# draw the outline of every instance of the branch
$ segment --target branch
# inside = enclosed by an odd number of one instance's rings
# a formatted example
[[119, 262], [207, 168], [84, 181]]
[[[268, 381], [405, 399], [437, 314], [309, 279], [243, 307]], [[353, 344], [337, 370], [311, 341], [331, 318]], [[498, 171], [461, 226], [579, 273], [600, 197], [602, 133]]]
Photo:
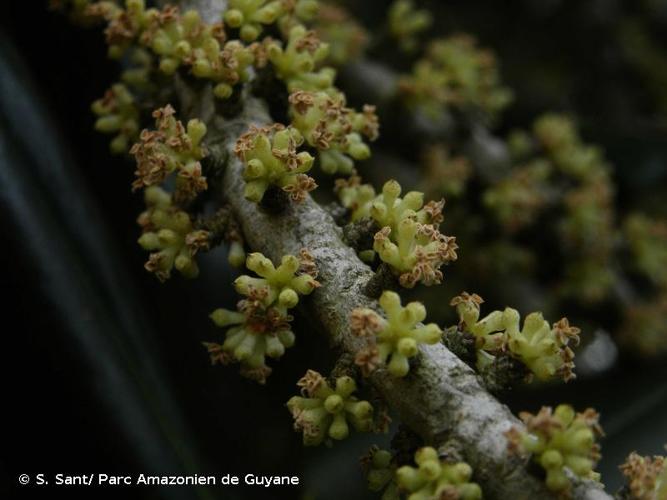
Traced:
[[[237, 137], [252, 124], [265, 125], [272, 121], [262, 101], [245, 95], [242, 112], [235, 118], [228, 120], [215, 113], [214, 99], [210, 87], [194, 91], [180, 80], [176, 84], [183, 115], [195, 115], [205, 120], [208, 126], [207, 143], [214, 166], [227, 165], [220, 194], [230, 205], [242, 228], [246, 241], [251, 248], [278, 262], [285, 253], [297, 254], [301, 248], [307, 247], [316, 260], [322, 286], [302, 302], [319, 321], [334, 347], [354, 356], [362, 346], [359, 339], [350, 333], [349, 321], [352, 310], [361, 307], [376, 308], [375, 301], [363, 294], [363, 290], [374, 273], [342, 239], [342, 232], [330, 215], [309, 197], [300, 205], [291, 204], [285, 213], [277, 215], [267, 214], [243, 197], [242, 165], [232, 153]], [[430, 444], [436, 447], [450, 440], [458, 442], [467, 462], [475, 469], [475, 480], [479, 482], [488, 498], [511, 499], [549, 498], [550, 494], [542, 481], [527, 471], [527, 460], [508, 454], [504, 432], [513, 426], [522, 428], [522, 423], [484, 389], [474, 371], [440, 344], [423, 348], [416, 364], [404, 379], [393, 378], [385, 369], [378, 369], [370, 378], [370, 382], [398, 414], [403, 422]], [[611, 498], [593, 482], [576, 482], [573, 494], [574, 499], [599, 500]], [[187, 4], [199, 7], [201, 12], [212, 12], [215, 0], [192, 0]]]

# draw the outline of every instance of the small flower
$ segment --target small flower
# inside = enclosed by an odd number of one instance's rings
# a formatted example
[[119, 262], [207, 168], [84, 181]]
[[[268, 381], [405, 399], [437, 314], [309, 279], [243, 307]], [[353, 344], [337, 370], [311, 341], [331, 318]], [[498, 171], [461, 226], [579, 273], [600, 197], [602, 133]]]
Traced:
[[195, 198], [199, 193], [207, 188], [206, 178], [202, 174], [200, 160], [206, 156], [207, 152], [201, 141], [206, 133], [206, 127], [200, 120], [194, 119], [189, 121], [186, 128], [182, 123], [174, 118], [175, 110], [168, 104], [166, 107], [156, 110], [153, 115], [156, 120], [156, 130], [151, 131], [147, 130], [142, 131], [139, 142], [131, 148], [130, 152], [135, 158], [137, 163], [136, 178], [132, 188], [137, 189], [150, 186], [164, 182], [171, 173], [177, 172], [174, 199], [178, 204], [184, 204]]
[[307, 90], [326, 90], [332, 87], [334, 74], [331, 69], [327, 68], [317, 72], [315, 71], [319, 63], [327, 57], [329, 48], [327, 44], [320, 41], [315, 32], [297, 24], [290, 30], [287, 43], [284, 48], [280, 42], [273, 40], [267, 43], [266, 48], [268, 59], [271, 63], [278, 77], [286, 83], [288, 91]]
[[524, 321], [523, 328], [520, 328], [520, 315], [515, 309], [507, 308], [503, 311], [494, 311], [480, 320], [480, 305], [484, 302], [480, 295], [463, 292], [460, 296], [453, 298], [449, 305], [455, 306], [459, 317], [458, 330], [472, 334], [475, 338], [478, 355], [477, 366], [480, 371], [491, 362], [497, 354], [506, 352], [514, 358], [520, 361], [540, 380], [546, 380], [558, 376], [568, 381], [574, 378], [574, 353], [569, 346], [578, 345], [580, 329], [570, 325], [566, 317], [550, 326], [539, 312], [529, 314]]
[[599, 445], [595, 443], [595, 438], [603, 434], [598, 422], [599, 416], [594, 410], [588, 409], [581, 413], [576, 413], [570, 405], [559, 405], [554, 412], [550, 407], [544, 407], [535, 415], [525, 412], [519, 414], [526, 427], [525, 431], [513, 427], [505, 434], [508, 440], [508, 448], [513, 453], [531, 453], [534, 461], [546, 470], [546, 485], [550, 490], [566, 494], [572, 487], [565, 470], [567, 469], [576, 476], [599, 481], [599, 474], [593, 470], [600, 457]]
[[386, 314], [386, 319], [370, 309], [356, 309], [352, 312], [351, 321], [351, 330], [354, 335], [368, 339], [368, 346], [360, 351], [354, 361], [366, 374], [372, 372], [379, 363], [386, 364], [388, 371], [396, 377], [402, 377], [408, 374], [410, 368], [409, 359], [415, 357], [419, 353], [418, 345], [423, 344], [434, 344], [440, 341], [443, 333], [436, 324], [421, 325], [426, 316], [426, 310], [420, 302], [412, 302], [403, 307], [398, 294], [390, 291], [384, 291], [378, 302]]
[[505, 178], [484, 192], [483, 201], [487, 208], [491, 210], [508, 232], [515, 232], [534, 223], [541, 212], [547, 206], [550, 196], [550, 190], [548, 182], [548, 178], [552, 171], [551, 163], [544, 160], [536, 160], [526, 165], [516, 168]]
[[340, 5], [325, 3], [320, 6], [315, 23], [315, 29], [318, 37], [329, 45], [329, 54], [326, 61], [335, 66], [341, 66], [359, 58], [368, 44], [369, 38], [367, 31]]
[[407, 288], [413, 288], [418, 282], [428, 286], [442, 283], [443, 275], [440, 270], [441, 266], [457, 259], [457, 246], [455, 238], [441, 234], [434, 226], [421, 224], [410, 217], [405, 217], [398, 225], [395, 232], [389, 227], [385, 227], [375, 235], [373, 248], [378, 254], [383, 262], [387, 263], [398, 277], [401, 285]]
[[118, 154], [127, 152], [130, 143], [134, 142], [139, 137], [139, 111], [132, 95], [124, 84], [118, 83], [107, 90], [103, 98], [96, 100], [91, 107], [94, 114], [98, 117], [95, 123], [95, 129], [106, 134], [116, 134], [110, 144], [111, 153]]
[[236, 155], [243, 161], [245, 168], [243, 174], [246, 183], [244, 194], [246, 198], [257, 203], [261, 201], [269, 186], [275, 186], [288, 193], [291, 199], [297, 203], [304, 201], [307, 193], [317, 187], [315, 181], [305, 173], [311, 169], [314, 159], [307, 151], [297, 152], [297, 148], [303, 144], [303, 137], [297, 129], [278, 124], [262, 128], [253, 127], [238, 139], [235, 150]]
[[437, 227], [443, 220], [444, 200], [431, 201], [424, 205], [423, 192], [411, 191], [400, 197], [402, 189], [398, 182], [391, 180], [385, 183], [381, 194], [376, 196], [372, 186], [361, 184], [361, 179], [356, 175], [347, 180], [337, 180], [336, 191], [343, 206], [351, 211], [351, 220], [355, 222], [367, 217], [373, 220], [381, 229], [375, 234], [373, 249], [398, 277], [401, 285], [410, 289], [420, 282], [427, 286], [440, 283], [444, 277], [439, 267], [457, 259], [457, 246], [455, 238], [441, 234]]
[[[266, 290], [266, 294], [263, 300], [264, 304], [268, 306], [275, 304], [288, 309], [297, 306], [299, 299], [299, 295], [308, 295], [321, 285], [311, 275], [300, 270], [304, 268], [300, 259], [292, 255], [284, 255], [279, 266], [275, 267], [271, 261], [260, 253], [251, 253], [246, 260], [246, 267], [258, 274], [261, 278], [256, 278], [244, 275], [238, 278], [234, 283], [237, 293], [248, 296], [258, 290]], [[312, 262], [307, 260], [304, 265], [308, 270], [313, 270]]]
[[490, 51], [477, 48], [475, 39], [466, 35], [457, 35], [449, 38], [437, 40], [431, 43], [424, 58], [415, 63], [412, 74], [401, 77], [398, 86], [407, 104], [437, 120], [447, 113], [450, 107], [464, 110], [479, 109], [492, 117], [510, 103], [512, 98], [511, 91], [502, 86], [495, 58]]
[[389, 32], [399, 43], [400, 48], [406, 52], [410, 52], [416, 49], [418, 42], [417, 35], [430, 27], [433, 21], [431, 13], [427, 9], [417, 10], [411, 0], [395, 0], [389, 8], [388, 17]]
[[366, 108], [361, 114], [346, 106], [344, 94], [336, 91], [331, 94], [324, 92], [308, 92], [300, 90], [291, 94], [289, 98], [292, 126], [300, 131], [308, 144], [318, 149], [320, 165], [323, 171], [331, 174], [335, 173], [352, 174], [355, 160], [363, 160], [370, 157], [370, 149], [362, 138], [363, 134], [370, 140], [374, 140], [378, 134], [377, 118], [372, 108]]
[[358, 432], [370, 432], [373, 427], [373, 408], [368, 401], [360, 401], [352, 395], [356, 390], [356, 384], [354, 380], [346, 375], [336, 379], [334, 388], [317, 372], [309, 370], [304, 378], [299, 381], [297, 385], [302, 388], [303, 396], [294, 396], [288, 401], [287, 406], [294, 419], [294, 429], [303, 433], [303, 443], [307, 446], [316, 446], [329, 439], [342, 440], [348, 436], [350, 423]]
[[419, 448], [415, 454], [415, 460], [417, 467], [405, 466], [399, 468], [396, 472], [396, 480], [400, 490], [408, 492], [407, 500], [435, 499], [482, 500], [482, 491], [479, 485], [470, 481], [472, 476], [472, 469], [466, 462], [450, 463], [440, 459], [436, 450], [431, 447]]
[[248, 42], [256, 40], [262, 31], [262, 25], [267, 25], [272, 24], [285, 12], [281, 1], [275, 0], [229, 0], [228, 7], [224, 15], [224, 19], [228, 26], [239, 29], [240, 35], [243, 40]]
[[145, 268], [156, 275], [160, 281], [164, 281], [170, 277], [172, 269], [176, 269], [185, 277], [192, 278], [198, 276], [199, 270], [194, 257], [201, 250], [207, 250], [209, 246], [209, 232], [201, 230], [195, 230], [189, 215], [173, 205], [172, 198], [167, 192], [156, 186], [151, 186], [145, 190], [145, 198], [147, 210], [140, 215], [138, 221], [143, 230], [143, 234], [138, 241], [143, 248], [151, 252]]
[[[226, 340], [222, 345], [209, 343], [205, 344], [209, 350], [213, 362], [220, 360], [224, 365], [234, 361], [241, 363], [241, 373], [245, 376], [263, 384], [272, 371], [266, 364], [266, 357], [277, 359], [283, 356], [286, 348], [293, 346], [295, 338], [289, 323], [294, 319], [287, 313], [287, 309], [279, 305], [266, 306], [265, 300], [268, 290], [263, 288], [252, 290], [247, 298], [239, 302], [237, 311], [232, 311], [225, 309], [217, 309], [211, 314], [211, 318], [218, 327], [230, 327], [226, 333]], [[210, 348], [215, 345], [215, 349]]]
[[656, 500], [667, 498], [667, 462], [663, 456], [645, 457], [639, 455], [635, 452], [632, 452], [620, 468], [622, 472], [628, 481], [631, 500]]

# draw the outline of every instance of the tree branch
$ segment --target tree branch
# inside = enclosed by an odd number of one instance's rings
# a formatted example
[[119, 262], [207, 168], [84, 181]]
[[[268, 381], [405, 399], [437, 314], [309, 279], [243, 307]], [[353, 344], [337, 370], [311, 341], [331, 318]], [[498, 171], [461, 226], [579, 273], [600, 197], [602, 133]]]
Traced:
[[[363, 344], [350, 332], [349, 321], [352, 310], [359, 307], [377, 308], [375, 301], [364, 295], [363, 289], [374, 274], [342, 240], [342, 231], [329, 214], [308, 196], [304, 204], [290, 205], [286, 212], [276, 215], [265, 213], [243, 197], [242, 165], [231, 152], [238, 136], [252, 124], [265, 125], [272, 121], [262, 101], [244, 95], [243, 111], [235, 118], [228, 120], [215, 113], [214, 99], [209, 88], [194, 91], [181, 81], [176, 82], [182, 114], [201, 117], [208, 125], [207, 143], [213, 165], [227, 164], [220, 193], [230, 205], [242, 228], [247, 244], [255, 251], [261, 252], [276, 262], [285, 254], [297, 254], [301, 248], [307, 248], [315, 258], [322, 286], [302, 302], [321, 323], [333, 346], [353, 356]], [[405, 378], [394, 378], [384, 369], [377, 370], [370, 378], [370, 382], [398, 414], [403, 422], [430, 444], [437, 447], [450, 439], [459, 444], [466, 461], [475, 469], [475, 479], [482, 486], [486, 498], [513, 499], [550, 498], [543, 481], [527, 472], [527, 461], [508, 454], [504, 432], [513, 426], [523, 427], [511, 412], [484, 389], [474, 371], [441, 344], [422, 348], [416, 364]], [[573, 492], [574, 499], [599, 500], [611, 498], [594, 483], [578, 481]], [[187, 5], [198, 7], [202, 13], [220, 11], [210, 7], [221, 3], [214, 0], [190, 0]]]

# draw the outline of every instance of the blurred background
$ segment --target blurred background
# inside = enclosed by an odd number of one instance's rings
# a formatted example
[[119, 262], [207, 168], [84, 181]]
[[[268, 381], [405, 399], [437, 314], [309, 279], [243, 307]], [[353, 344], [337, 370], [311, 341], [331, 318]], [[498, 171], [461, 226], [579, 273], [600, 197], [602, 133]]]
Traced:
[[[90, 106], [117, 76], [118, 67], [105, 59], [106, 47], [100, 30], [71, 26], [66, 17], [49, 11], [45, 2], [8, 2], [0, 19], [0, 189], [3, 271], [3, 393], [5, 397], [0, 474], [15, 496], [44, 495], [34, 486], [18, 488], [16, 478], [20, 473], [237, 474], [300, 475], [303, 487], [282, 489], [160, 488], [121, 490], [127, 498], [369, 498], [357, 460], [372, 443], [387, 445], [389, 436], [357, 436], [330, 449], [304, 449], [284, 405], [307, 367], [327, 372], [335, 361], [319, 334], [296, 316], [297, 343], [276, 366], [266, 387], [240, 377], [234, 367], [212, 366], [200, 342], [222, 338], [207, 316], [216, 307], [232, 307], [237, 299], [230, 285], [237, 272], [228, 267], [222, 247], [201, 257], [202, 276], [192, 282], [175, 277], [163, 285], [142, 269], [146, 256], [136, 243], [139, 231], [134, 222], [144, 205], [131, 191], [133, 164], [108, 152], [108, 138], [94, 131]], [[432, 13], [433, 25], [419, 36], [424, 40], [467, 32], [495, 53], [503, 85], [512, 90], [514, 101], [490, 119], [469, 120], [458, 110], [423, 127], [431, 132], [450, 120], [468, 123], [418, 140], [388, 124], [375, 156], [363, 172], [376, 185], [390, 177], [399, 177], [405, 187], [422, 188], [451, 156], [472, 165], [461, 190], [441, 185], [430, 195], [447, 197], [445, 232], [460, 237], [460, 260], [447, 269], [446, 285], [413, 294], [427, 303], [430, 318], [445, 326], [456, 322], [449, 300], [464, 289], [484, 296], [486, 312], [509, 305], [525, 313], [541, 309], [552, 322], [564, 314], [583, 329], [582, 347], [577, 354], [578, 379], [566, 385], [529, 385], [499, 396], [517, 412], [567, 402], [579, 409], [595, 406], [606, 434], [599, 471], [610, 492], [623, 485], [617, 468], [628, 453], [659, 454], [667, 440], [667, 319], [664, 305], [660, 309], [661, 283], [646, 275], [622, 221], [639, 212], [656, 222], [667, 218], [667, 2], [659, 0], [625, 2], [618, 0], [487, 1], [418, 2]], [[613, 193], [613, 255], [600, 265], [615, 270], [604, 291], [589, 297], [565, 292], [571, 255], [554, 243], [564, 211], [547, 204], [520, 208], [541, 214], [517, 230], [493, 219], [484, 205], [485, 193], [509, 176], [518, 161], [497, 176], [484, 174], [494, 160], [494, 140], [506, 140], [515, 129], [531, 130], [536, 119], [547, 112], [563, 113], [577, 124], [582, 143], [599, 145]], [[386, 39], [373, 42], [370, 33], [382, 33], [390, 2], [376, 1], [348, 5], [371, 40], [365, 53], [340, 65], [341, 87], [349, 83], [352, 103], [372, 95], [355, 74], [366, 59], [393, 64], [394, 71], [408, 76], [420, 50], [393, 53]], [[650, 314], [630, 315], [631, 308], [658, 301]], [[470, 146], [478, 126], [491, 137]], [[428, 149], [446, 151], [434, 168]], [[100, 490], [95, 497], [118, 498], [118, 490]], [[652, 252], [666, 251], [658, 236]], [[68, 490], [75, 496], [90, 495], [84, 490]]]

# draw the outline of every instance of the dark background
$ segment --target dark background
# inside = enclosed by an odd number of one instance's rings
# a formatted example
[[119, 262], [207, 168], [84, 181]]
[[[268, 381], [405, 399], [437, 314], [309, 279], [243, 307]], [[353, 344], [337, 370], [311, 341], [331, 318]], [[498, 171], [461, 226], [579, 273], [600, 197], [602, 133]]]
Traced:
[[[101, 96], [118, 71], [105, 57], [106, 48], [99, 31], [72, 27], [64, 16], [47, 11], [43, 2], [10, 2], [5, 5], [0, 27], [2, 102], [0, 117], [0, 164], [3, 313], [3, 370], [2, 481], [14, 495], [52, 498], [56, 489], [17, 485], [18, 474], [61, 473], [289, 474], [299, 474], [306, 487], [280, 490], [164, 488], [95, 490], [94, 497], [165, 498], [307, 498], [316, 493], [318, 498], [363, 498], [365, 486], [355, 460], [375, 438], [361, 437], [328, 449], [304, 450], [284, 406], [297, 380], [309, 366], [325, 371], [334, 363], [315, 330], [297, 330], [298, 343], [278, 364], [265, 388], [240, 378], [233, 368], [211, 367], [200, 342], [222, 338], [206, 317], [216, 307], [233, 305], [232, 273], [219, 250], [202, 258], [203, 276], [191, 282], [176, 276], [163, 286], [142, 269], [145, 256], [136, 243], [138, 231], [133, 222], [142, 208], [141, 197], [131, 192], [132, 164], [107, 153], [108, 138], [94, 132], [90, 103]], [[451, 2], [437, 18], [443, 31], [471, 31], [499, 53], [505, 82], [516, 91], [516, 103], [507, 114], [506, 123], [524, 125], [544, 109], [575, 111], [581, 119], [587, 140], [603, 144], [616, 168], [621, 203], [640, 203], [660, 211], [665, 182], [665, 121], [654, 89], [623, 55], [616, 36], [618, 24], [631, 16], [648, 17], [619, 2], [545, 2], [540, 10], [525, 2]], [[601, 411], [608, 438], [603, 443], [602, 477], [613, 489], [622, 483], [616, 468], [628, 452], [658, 453], [667, 438], [667, 405], [664, 364], [624, 358], [612, 370], [562, 389], [513, 393], [506, 398], [516, 410], [560, 402], [564, 396], [579, 407], [592, 404]], [[91, 491], [70, 488], [66, 494], [89, 497]], [[646, 22], [662, 26], [660, 17], [652, 13]], [[653, 198], [642, 195], [649, 184], [652, 188]]]

